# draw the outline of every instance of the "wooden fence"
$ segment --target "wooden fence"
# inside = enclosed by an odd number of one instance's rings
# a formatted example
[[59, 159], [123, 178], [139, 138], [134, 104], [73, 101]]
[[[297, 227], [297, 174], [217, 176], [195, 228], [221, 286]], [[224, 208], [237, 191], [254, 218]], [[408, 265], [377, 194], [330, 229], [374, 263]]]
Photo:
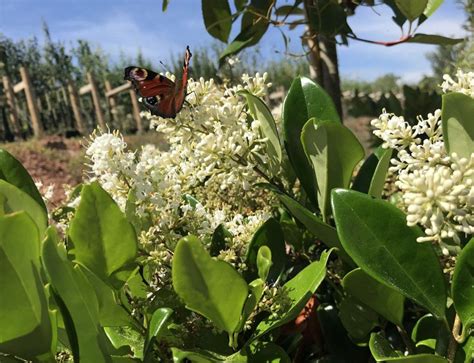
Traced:
[[[66, 110], [60, 118], [61, 122], [75, 129], [73, 134], [87, 135], [92, 129], [98, 127], [106, 131], [107, 127], [105, 112], [110, 115], [109, 121], [114, 122], [116, 127], [120, 128], [125, 133], [124, 117], [120, 117], [118, 110], [119, 106], [117, 96], [123, 93], [128, 93], [130, 98], [132, 119], [134, 124], [132, 128], [139, 133], [143, 133], [145, 129], [140, 113], [140, 109], [137, 97], [129, 82], [114, 88], [107, 79], [101, 88], [92, 74], [87, 73], [87, 84], [79, 87], [70, 80], [65, 87], [60, 87], [57, 91], [62, 102], [66, 102]], [[8, 76], [2, 76], [4, 95], [0, 95], [0, 103], [4, 104], [1, 111], [3, 116], [3, 133], [10, 132], [10, 139], [18, 140], [26, 138], [26, 134], [39, 138], [43, 137], [46, 132], [51, 133], [51, 123], [48, 119], [48, 114], [39, 112], [42, 104], [35, 92], [27, 67], [20, 67], [21, 82], [13, 84]], [[93, 123], [88, 125], [85, 119], [85, 109], [81, 106], [84, 96], [89, 96], [92, 101], [93, 117]], [[284, 89], [280, 88], [266, 97], [266, 101], [273, 104], [282, 102], [285, 94]], [[27, 107], [26, 116], [20, 117], [20, 107], [25, 105], [21, 100], [20, 93], [24, 93]], [[50, 107], [50, 94], [40, 95]], [[55, 108], [50, 115], [53, 119], [57, 119]], [[7, 139], [0, 129], [0, 141]], [[52, 126], [54, 132], [58, 132], [57, 121], [55, 130]], [[100, 88], [106, 91], [101, 95]], [[46, 121], [45, 125], [42, 120]]]
[[[22, 134], [22, 126], [19, 114], [18, 94], [22, 92], [25, 94], [28, 113], [32, 133], [35, 138], [40, 138], [44, 136], [45, 130], [40, 114], [39, 108], [40, 102], [34, 90], [27, 67], [20, 67], [21, 82], [13, 84], [8, 76], [4, 75], [2, 78], [4, 93], [4, 99], [6, 106], [6, 123], [5, 128], [11, 131], [15, 139], [19, 139]], [[103, 109], [101, 103], [101, 96], [97, 82], [91, 73], [87, 73], [87, 84], [79, 88], [72, 82], [68, 82], [67, 89], [69, 104], [73, 114], [75, 130], [82, 135], [86, 135], [90, 131], [85, 122], [80, 100], [83, 95], [91, 95], [94, 112], [95, 125], [104, 130], [107, 128]], [[105, 94], [106, 104], [109, 109], [111, 116], [117, 119], [117, 101], [116, 97], [123, 92], [128, 92], [131, 101], [132, 109], [132, 116], [138, 133], [142, 133], [144, 128], [137, 97], [129, 82], [114, 88], [113, 89], [109, 81], [105, 81]]]

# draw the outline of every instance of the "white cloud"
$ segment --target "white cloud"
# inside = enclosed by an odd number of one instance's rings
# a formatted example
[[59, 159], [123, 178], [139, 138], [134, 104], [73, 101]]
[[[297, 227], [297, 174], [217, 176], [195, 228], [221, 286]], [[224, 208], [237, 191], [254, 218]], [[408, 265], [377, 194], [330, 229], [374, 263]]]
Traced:
[[74, 42], [80, 39], [87, 40], [101, 47], [112, 59], [117, 58], [121, 52], [135, 56], [139, 48], [147, 58], [155, 61], [162, 60], [168, 57], [172, 48], [171, 43], [161, 34], [154, 32], [149, 32], [140, 27], [130, 16], [123, 13], [111, 13], [107, 17], [99, 22], [93, 22], [86, 20], [72, 21], [70, 20], [56, 23], [52, 32], [55, 39], [68, 42]]

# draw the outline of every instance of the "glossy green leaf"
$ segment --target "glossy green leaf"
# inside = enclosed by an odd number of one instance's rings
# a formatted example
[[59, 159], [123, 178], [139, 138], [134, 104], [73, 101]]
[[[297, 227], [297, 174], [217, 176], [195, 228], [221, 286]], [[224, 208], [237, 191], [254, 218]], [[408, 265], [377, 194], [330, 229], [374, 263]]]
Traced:
[[427, 18], [431, 16], [439, 7], [444, 1], [445, 0], [428, 0], [428, 3], [423, 13]]
[[74, 217], [70, 224], [69, 236], [74, 246], [75, 259], [89, 269], [104, 281], [108, 281], [114, 273], [133, 262], [137, 253], [137, 242], [134, 228], [127, 220], [125, 216], [107, 192], [102, 189], [97, 182], [82, 187], [81, 200]]
[[462, 250], [457, 259], [453, 276], [452, 285], [452, 297], [456, 311], [460, 318], [463, 326], [463, 332], [468, 332], [468, 329], [474, 325], [474, 238], [471, 239]]
[[315, 261], [306, 267], [293, 278], [285, 283], [283, 288], [287, 291], [288, 298], [292, 301], [291, 305], [287, 311], [282, 316], [277, 319], [270, 317], [263, 319], [259, 324], [256, 329], [254, 340], [274, 329], [285, 324], [290, 321], [296, 318], [312, 295], [313, 295], [325, 277], [326, 273], [326, 265], [332, 250], [322, 252], [319, 262]]
[[444, 353], [446, 351], [450, 334], [443, 322], [437, 319], [431, 314], [427, 314], [420, 318], [416, 323], [411, 334], [411, 338], [417, 347], [425, 347], [435, 351]]
[[430, 34], [417, 33], [410, 37], [407, 41], [407, 42], [412, 43], [431, 44], [440, 45], [452, 45], [457, 44], [463, 41], [465, 39], [461, 38], [452, 38], [441, 36], [442, 35]]
[[40, 233], [43, 234], [47, 227], [48, 219], [43, 208], [29, 195], [15, 186], [3, 180], [0, 180], [0, 215], [21, 211], [25, 211], [32, 219], [35, 223]]
[[428, 3], [428, 0], [395, 0], [396, 5], [403, 14], [409, 21], [413, 21], [421, 15], [422, 15]]
[[327, 120], [336, 122], [340, 122], [339, 116], [330, 96], [318, 85], [306, 77], [298, 77], [293, 82], [284, 101], [283, 108], [283, 138], [285, 147], [294, 170], [304, 189], [310, 200], [316, 205], [317, 199], [315, 191], [317, 189], [311, 164], [308, 160], [304, 151], [300, 136], [304, 126], [308, 120], [314, 117], [320, 120]]
[[123, 307], [118, 304], [114, 296], [114, 290], [94, 274], [86, 268], [82, 266], [77, 267], [86, 276], [90, 284], [93, 288], [97, 297], [99, 306], [99, 318], [101, 326], [105, 327], [116, 326], [133, 326], [136, 324], [131, 316], [125, 311]]
[[226, 359], [227, 357], [208, 351], [200, 350], [192, 351], [194, 350], [182, 350], [178, 348], [175, 347], [171, 348], [173, 358], [173, 362], [176, 363], [184, 362], [203, 363], [207, 363], [230, 362]]
[[355, 167], [364, 157], [364, 149], [357, 139], [350, 130], [341, 124], [331, 121], [322, 121], [313, 118], [306, 123], [302, 130], [301, 139], [305, 153], [312, 166], [317, 184], [317, 194], [319, 207], [326, 221], [331, 214], [330, 193], [333, 188], [348, 188]]
[[270, 269], [268, 277], [270, 281], [276, 281], [284, 270], [287, 259], [285, 248], [285, 244], [283, 232], [278, 222], [274, 218], [270, 218], [256, 231], [249, 244], [246, 262], [249, 267], [254, 269], [257, 265], [257, 253], [262, 246], [267, 246], [271, 251], [271, 258], [272, 265]]
[[369, 354], [368, 349], [357, 346], [349, 337], [346, 330], [342, 324], [339, 315], [338, 309], [331, 305], [320, 305], [317, 309], [317, 315], [321, 330], [322, 335], [324, 338], [324, 351], [327, 352], [326, 358], [330, 362], [344, 362], [365, 363], [369, 361]]
[[214, 257], [219, 255], [221, 251], [226, 249], [226, 246], [228, 242], [232, 239], [233, 235], [227, 230], [223, 224], [220, 224], [214, 231], [212, 237], [210, 249], [210, 254]]
[[381, 147], [377, 147], [374, 151], [365, 161], [361, 167], [353, 183], [352, 188], [357, 191], [368, 194], [379, 199], [382, 194], [392, 154], [392, 149], [384, 149]]
[[42, 260], [52, 286], [57, 302], [66, 325], [69, 340], [74, 356], [84, 362], [110, 362], [111, 358], [108, 353], [106, 337], [99, 323], [99, 304], [93, 288], [80, 268], [68, 260], [65, 248], [59, 244], [57, 233], [51, 227], [47, 232], [47, 237], [43, 243], [42, 254]]
[[458, 347], [455, 358], [454, 363], [472, 363], [474, 360], [474, 335], [469, 337], [468, 338], [468, 339]]
[[354, 340], [359, 341], [368, 340], [369, 334], [378, 324], [378, 314], [351, 296], [344, 297], [339, 306], [339, 316], [343, 325], [349, 334]]
[[175, 248], [172, 269], [173, 285], [176, 292], [184, 301], [188, 309], [195, 311], [209, 319], [220, 329], [232, 334], [238, 326], [242, 310], [248, 294], [248, 288], [246, 282], [232, 266], [225, 262], [216, 260], [210, 257], [199, 240], [195, 237], [190, 236], [180, 240]]
[[260, 124], [260, 128], [263, 135], [267, 140], [266, 145], [266, 153], [269, 158], [267, 169], [273, 174], [277, 174], [282, 158], [282, 151], [278, 132], [275, 121], [267, 105], [258, 97], [246, 91], [238, 92], [246, 98], [250, 114], [254, 120], [258, 120]]
[[9, 183], [15, 186], [27, 194], [38, 203], [38, 204], [47, 216], [47, 209], [42, 197], [37, 188], [32, 178], [20, 162], [4, 149], [0, 149], [0, 179], [4, 180]]
[[310, 26], [316, 33], [320, 33], [329, 36], [333, 36], [337, 34], [346, 34], [352, 32], [347, 22], [347, 14], [343, 7], [337, 1], [329, 0], [319, 0], [316, 6], [307, 6], [305, 7], [308, 14], [308, 18]]
[[420, 354], [405, 356], [400, 352], [395, 350], [391, 347], [389, 342], [383, 337], [381, 333], [372, 333], [370, 338], [369, 347], [373, 357], [376, 362], [386, 362], [409, 363], [446, 363], [448, 362], [444, 357], [436, 355], [428, 354]]
[[110, 354], [117, 355], [132, 355], [136, 358], [143, 359], [143, 354], [144, 338], [141, 333], [129, 327], [126, 326], [122, 327], [104, 327], [104, 331], [110, 343], [109, 348]]
[[283, 5], [275, 9], [275, 15], [280, 16], [299, 15], [305, 15], [305, 13], [303, 9], [297, 6], [291, 5]]
[[459, 157], [469, 158], [474, 151], [474, 122], [472, 122], [472, 116], [474, 113], [474, 99], [466, 95], [459, 93], [451, 93], [443, 95], [442, 116], [443, 137], [448, 154], [457, 153]]
[[145, 363], [148, 358], [151, 362], [150, 352], [151, 353], [153, 341], [158, 338], [160, 333], [165, 329], [171, 315], [173, 311], [168, 308], [161, 308], [156, 310], [153, 314], [148, 327], [143, 353]]
[[228, 0], [221, 0], [217, 1], [213, 0], [202, 0], [202, 14], [204, 21], [205, 26], [209, 34], [215, 38], [223, 42], [227, 42], [231, 30], [232, 24], [232, 19], [231, 10], [229, 5]]
[[240, 323], [239, 330], [241, 330], [251, 314], [261, 299], [263, 295], [265, 287], [265, 281], [259, 278], [249, 283], [249, 287], [250, 293], [245, 303]]
[[49, 313], [46, 294], [40, 276], [40, 245], [38, 229], [32, 219], [24, 211], [6, 216], [0, 217], [0, 289], [2, 296], [0, 300], [0, 352], [13, 354], [26, 359], [33, 359], [40, 355], [47, 355], [51, 352], [53, 337], [53, 331]]
[[234, 40], [229, 44], [219, 56], [219, 63], [222, 67], [225, 58], [237, 53], [246, 48], [257, 44], [266, 32], [269, 26], [268, 20], [263, 16], [255, 15], [258, 14], [267, 14], [268, 10], [273, 3], [273, 0], [251, 0], [251, 5], [254, 11], [252, 12], [244, 12], [241, 24], [241, 30]]
[[265, 281], [267, 279], [270, 269], [272, 265], [272, 255], [271, 251], [269, 247], [264, 245], [260, 247], [257, 254], [256, 263], [258, 271], [258, 274], [261, 279]]
[[279, 199], [292, 215], [298, 220], [317, 238], [323, 242], [326, 246], [338, 248], [337, 249], [336, 253], [347, 262], [352, 265], [354, 265], [353, 261], [345, 251], [340, 242], [335, 228], [329, 225], [324, 222], [309, 210], [287, 195], [282, 193], [274, 188], [266, 186], [270, 190], [274, 191]]
[[367, 274], [362, 269], [358, 268], [348, 273], [344, 278], [342, 282], [345, 291], [349, 294], [353, 296], [389, 321], [401, 327], [402, 323], [404, 311], [404, 296], [399, 293], [395, 290], [390, 288], [374, 279]]
[[332, 192], [332, 201], [335, 221], [340, 239], [344, 248], [361, 268], [372, 277], [384, 284], [399, 291], [403, 295], [413, 300], [424, 307], [439, 319], [445, 319], [445, 311], [447, 298], [444, 277], [437, 257], [431, 244], [425, 243], [419, 243], [415, 240], [422, 235], [419, 227], [407, 227], [405, 214], [388, 202], [372, 198], [364, 194], [349, 190], [337, 189]]

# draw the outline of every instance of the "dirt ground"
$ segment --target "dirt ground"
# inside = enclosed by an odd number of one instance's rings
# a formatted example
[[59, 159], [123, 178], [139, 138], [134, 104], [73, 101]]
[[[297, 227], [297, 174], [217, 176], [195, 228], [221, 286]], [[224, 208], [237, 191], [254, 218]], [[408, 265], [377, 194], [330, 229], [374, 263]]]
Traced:
[[[87, 161], [85, 154], [85, 146], [89, 142], [84, 138], [72, 138], [68, 139], [60, 136], [48, 136], [40, 140], [31, 140], [23, 142], [8, 143], [0, 145], [0, 147], [5, 149], [18, 159], [28, 171], [35, 181], [44, 184], [40, 191], [44, 192], [49, 185], [54, 184], [54, 195], [50, 203], [53, 207], [58, 206], [65, 197], [63, 185], [75, 186], [81, 182], [86, 169], [84, 165]], [[127, 143], [131, 149], [136, 149], [143, 145], [147, 144], [164, 145], [163, 136], [155, 132], [150, 132], [144, 135], [135, 135], [124, 137]]]
[[[86, 168], [83, 164], [87, 162], [84, 151], [88, 141], [84, 138], [74, 138], [68, 139], [58, 136], [48, 136], [38, 141], [32, 140], [24, 142], [9, 143], [0, 145], [16, 157], [28, 171], [36, 182], [40, 181], [43, 185], [42, 192], [53, 183], [55, 192], [51, 202], [52, 207], [59, 206], [64, 197], [64, 184], [74, 186], [81, 182]], [[364, 147], [367, 156], [370, 151], [371, 139], [369, 126], [370, 118], [349, 118], [345, 119], [345, 125], [351, 129]], [[131, 135], [124, 138], [131, 149], [137, 149], [142, 145], [151, 143], [160, 146], [165, 144], [165, 139], [163, 135], [151, 131], [143, 135]]]

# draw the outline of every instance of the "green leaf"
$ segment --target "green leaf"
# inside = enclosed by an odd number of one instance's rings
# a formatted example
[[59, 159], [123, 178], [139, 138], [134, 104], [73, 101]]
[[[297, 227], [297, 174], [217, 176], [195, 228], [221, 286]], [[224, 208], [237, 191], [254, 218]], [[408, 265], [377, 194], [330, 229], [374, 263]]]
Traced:
[[21, 211], [25, 211], [32, 219], [35, 223], [41, 235], [43, 234], [47, 227], [48, 220], [47, 215], [42, 207], [29, 195], [17, 187], [2, 180], [0, 180], [0, 215]]
[[175, 291], [185, 302], [187, 308], [196, 312], [211, 320], [220, 329], [232, 334], [238, 326], [242, 310], [248, 294], [248, 288], [246, 282], [232, 266], [225, 262], [216, 260], [210, 257], [197, 237], [190, 236], [180, 240], [175, 248], [172, 269], [172, 278]]
[[305, 15], [305, 13], [303, 9], [293, 5], [285, 5], [278, 7], [275, 11], [275, 15], [280, 16], [299, 15]]
[[365, 161], [361, 167], [353, 183], [352, 188], [357, 191], [368, 194], [376, 198], [380, 198], [382, 194], [393, 150], [391, 149], [384, 149], [380, 146], [374, 150], [374, 151]]
[[427, 314], [420, 318], [416, 323], [411, 334], [411, 338], [415, 343], [417, 348], [422, 346], [429, 348], [434, 351], [440, 352], [442, 355], [446, 350], [450, 334], [445, 325], [442, 321], [438, 320], [431, 314]]
[[258, 120], [260, 124], [260, 128], [263, 135], [268, 141], [266, 143], [266, 151], [269, 158], [269, 162], [267, 168], [272, 174], [276, 174], [278, 172], [280, 164], [282, 160], [282, 153], [280, 141], [276, 124], [270, 110], [264, 102], [259, 98], [247, 91], [241, 91], [238, 93], [242, 95], [246, 98], [250, 114], [254, 120]]
[[411, 22], [412, 22], [421, 15], [422, 15], [428, 3], [428, 0], [395, 0], [396, 5], [406, 18]]
[[259, 278], [249, 283], [250, 293], [245, 303], [240, 323], [239, 330], [241, 330], [248, 319], [248, 318], [255, 308], [261, 299], [263, 295], [265, 288], [265, 281]]
[[337, 254], [347, 262], [352, 265], [354, 265], [353, 261], [345, 251], [340, 242], [335, 228], [327, 224], [299, 203], [287, 195], [282, 193], [275, 188], [269, 186], [269, 189], [275, 192], [280, 200], [292, 215], [304, 225], [307, 229], [310, 232], [317, 238], [321, 240], [326, 246], [337, 248]]
[[246, 260], [247, 265], [254, 270], [257, 265], [257, 256], [259, 249], [263, 246], [267, 246], [271, 251], [271, 258], [272, 265], [268, 276], [269, 280], [273, 282], [277, 281], [284, 270], [287, 259], [285, 247], [284, 235], [279, 223], [274, 218], [270, 218], [256, 231], [249, 244]]
[[262, 245], [258, 250], [256, 261], [256, 263], [258, 270], [258, 274], [260, 278], [264, 281], [267, 279], [270, 269], [272, 265], [272, 254], [270, 249], [268, 246]]
[[247, 2], [247, 0], [234, 0], [234, 4], [236, 8], [238, 11], [242, 11]]
[[226, 249], [227, 242], [234, 236], [227, 230], [223, 224], [220, 224], [214, 231], [212, 237], [212, 239], [210, 249], [210, 255], [214, 257], [219, 255], [221, 251]]
[[162, 12], [165, 12], [166, 11], [169, 4], [169, 0], [162, 0]]
[[423, 14], [428, 18], [435, 12], [444, 1], [445, 0], [428, 0], [428, 3], [425, 9], [424, 10]]
[[336, 122], [340, 122], [339, 116], [330, 96], [318, 85], [309, 79], [304, 77], [298, 77], [293, 82], [284, 101], [283, 108], [283, 138], [285, 147], [294, 170], [306, 193], [313, 204], [317, 206], [317, 199], [315, 191], [317, 187], [312, 167], [306, 156], [301, 140], [301, 133], [306, 122], [310, 119], [314, 117], [321, 120], [328, 120]]
[[[253, 12], [246, 11], [242, 17], [241, 30], [234, 40], [226, 47], [219, 57], [219, 64], [222, 66], [226, 57], [237, 53], [246, 48], [257, 44], [266, 32], [269, 26], [269, 22], [265, 17], [270, 7], [274, 2], [271, 0], [252, 0], [251, 4]], [[255, 15], [257, 14], [262, 14], [263, 16]]]
[[404, 311], [404, 299], [403, 295], [372, 278], [366, 273], [362, 269], [358, 268], [348, 273], [344, 278], [342, 282], [345, 291], [349, 294], [353, 296], [389, 321], [399, 326], [403, 326], [402, 322]]
[[348, 335], [346, 330], [342, 324], [338, 313], [338, 309], [331, 305], [320, 305], [317, 309], [317, 316], [320, 324], [322, 335], [324, 338], [324, 351], [329, 353], [326, 356], [328, 362], [345, 362], [364, 363], [369, 361], [368, 353], [367, 349], [359, 347], [352, 342]]
[[421, 235], [421, 230], [417, 227], [407, 227], [405, 214], [388, 202], [372, 198], [359, 192], [340, 189], [335, 189], [332, 194], [333, 211], [338, 233], [344, 248], [359, 266], [372, 277], [389, 287], [393, 288], [424, 307], [439, 319], [445, 319], [446, 297], [445, 282], [438, 259], [432, 246], [427, 243], [419, 243], [415, 240]]
[[339, 306], [339, 316], [343, 325], [353, 339], [357, 341], [368, 341], [369, 334], [378, 324], [378, 316], [374, 311], [350, 296], [344, 297]]
[[125, 311], [123, 307], [117, 304], [112, 288], [104, 282], [93, 273], [83, 266], [79, 266], [77, 267], [86, 276], [90, 284], [93, 288], [97, 297], [99, 305], [99, 318], [101, 326], [105, 327], [114, 326], [133, 326], [136, 324], [130, 315]]
[[407, 42], [412, 43], [430, 44], [441, 45], [452, 45], [457, 44], [463, 41], [465, 39], [461, 38], [453, 38], [445, 37], [440, 35], [432, 34], [428, 34], [418, 33], [416, 34], [415, 34], [407, 40]]
[[462, 343], [458, 349], [457, 349], [455, 358], [454, 362], [457, 363], [471, 363], [474, 359], [474, 336], [469, 336], [463, 344]]
[[459, 93], [451, 93], [443, 95], [442, 101], [442, 119], [443, 137], [448, 154], [457, 153], [459, 157], [469, 158], [474, 151], [474, 122], [472, 122], [472, 116], [474, 113], [474, 99], [466, 95]]
[[316, 6], [307, 6], [306, 8], [308, 12], [308, 19], [311, 27], [315, 33], [320, 33], [329, 36], [333, 36], [337, 34], [346, 34], [352, 32], [347, 22], [347, 14], [344, 8], [337, 1], [331, 0], [319, 0]]
[[48, 309], [47, 297], [40, 276], [40, 245], [38, 229], [32, 219], [24, 211], [6, 216], [0, 217], [0, 289], [2, 296], [0, 300], [0, 351], [18, 356], [30, 360], [38, 356], [55, 352], [56, 347], [52, 347], [53, 339], [53, 330]]
[[231, 10], [229, 4], [227, 0], [221, 0], [217, 1], [213, 0], [202, 0], [202, 13], [204, 21], [205, 26], [209, 34], [215, 38], [223, 42], [227, 42], [229, 37], [232, 25], [232, 17]]
[[283, 315], [277, 319], [270, 317], [268, 317], [262, 320], [257, 327], [252, 340], [255, 340], [272, 330], [289, 322], [297, 317], [302, 310], [309, 299], [315, 292], [325, 277], [326, 273], [326, 265], [332, 250], [322, 252], [319, 262], [315, 261], [306, 267], [293, 278], [285, 283], [283, 287], [286, 291], [289, 299], [292, 301], [291, 305]]
[[301, 140], [306, 155], [312, 166], [317, 184], [318, 203], [323, 216], [323, 220], [327, 220], [331, 214], [330, 193], [333, 188], [348, 188], [355, 167], [364, 157], [364, 149], [357, 139], [350, 130], [341, 124], [331, 121], [322, 121], [313, 118], [308, 121], [303, 128], [301, 136]]
[[32, 178], [20, 162], [4, 149], [0, 149], [0, 179], [4, 180], [20, 189], [34, 199], [43, 210], [47, 216], [47, 208]]
[[383, 337], [381, 333], [372, 333], [370, 338], [369, 347], [373, 357], [376, 362], [389, 362], [412, 363], [447, 363], [448, 361], [443, 357], [437, 355], [425, 354], [420, 354], [405, 356], [400, 352], [393, 349], [387, 339]]
[[137, 242], [134, 229], [109, 195], [96, 182], [82, 187], [81, 200], [74, 217], [70, 224], [69, 236], [74, 246], [75, 260], [89, 269], [104, 281], [114, 283], [112, 275], [133, 262], [137, 253]]
[[145, 357], [144, 362], [151, 361], [151, 357], [152, 347], [153, 341], [158, 338], [160, 333], [166, 328], [166, 325], [173, 311], [168, 308], [162, 308], [155, 310], [150, 321], [147, 333], [143, 351], [143, 356]]
[[462, 250], [457, 259], [453, 276], [452, 287], [452, 297], [456, 311], [460, 318], [463, 325], [463, 335], [467, 333], [469, 329], [474, 323], [474, 260], [474, 238], [471, 239]]
[[105, 335], [99, 324], [99, 303], [92, 287], [79, 267], [68, 260], [65, 248], [59, 244], [57, 233], [52, 227], [47, 230], [47, 237], [43, 243], [42, 254], [42, 260], [52, 286], [55, 297], [66, 325], [69, 340], [75, 359], [87, 362], [110, 362], [111, 360], [108, 354]]

